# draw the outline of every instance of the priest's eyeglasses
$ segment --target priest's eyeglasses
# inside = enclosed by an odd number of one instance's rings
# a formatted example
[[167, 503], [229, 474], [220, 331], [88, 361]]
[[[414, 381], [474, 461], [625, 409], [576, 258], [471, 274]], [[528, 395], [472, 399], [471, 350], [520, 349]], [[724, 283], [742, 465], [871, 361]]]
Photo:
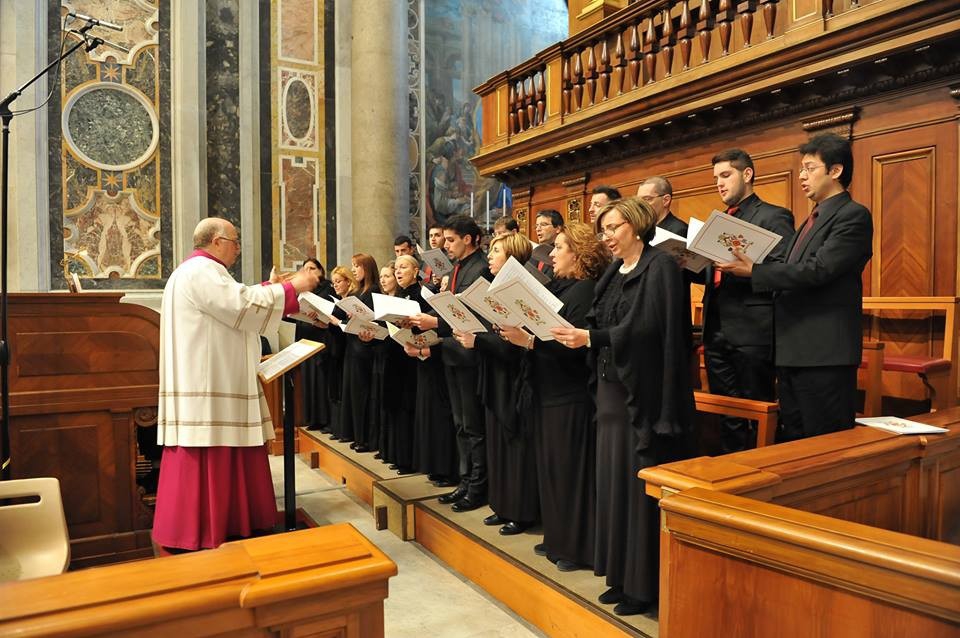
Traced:
[[237, 247], [241, 247], [241, 240], [239, 236], [235, 238], [230, 238], [226, 236], [221, 235], [217, 238], [221, 238], [235, 243]]
[[629, 222], [624, 221], [616, 224], [611, 224], [604, 226], [601, 230], [601, 232], [597, 233], [597, 238], [600, 242], [613, 236], [617, 229], [621, 226]]

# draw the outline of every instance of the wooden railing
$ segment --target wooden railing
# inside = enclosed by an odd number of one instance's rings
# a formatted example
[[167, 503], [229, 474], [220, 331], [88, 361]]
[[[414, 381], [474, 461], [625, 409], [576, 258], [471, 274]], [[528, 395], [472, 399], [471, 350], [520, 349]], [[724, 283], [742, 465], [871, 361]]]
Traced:
[[[755, 92], [776, 86], [778, 74], [815, 72], [839, 64], [848, 65], [859, 56], [880, 55], [884, 45], [894, 46], [892, 33], [940, 18], [957, 21], [958, 7], [944, 0], [645, 0], [641, 0], [476, 87], [483, 108], [482, 145], [474, 162], [485, 175], [495, 173], [512, 163], [498, 161], [497, 150], [532, 140], [523, 156], [527, 160], [603, 140], [605, 136], [627, 134], [648, 124], [641, 115], [658, 112], [668, 119], [667, 107], [703, 102], [703, 108], [738, 101]], [[545, 148], [538, 152], [534, 138], [601, 113], [606, 115], [595, 127], [580, 129], [561, 147]], [[917, 41], [930, 36], [916, 32]], [[877, 49], [868, 52], [868, 42]]]
[[88, 569], [50, 577], [0, 584], [0, 636], [174, 636], [188, 638], [195, 636], [340, 636], [354, 638], [383, 637], [383, 602], [388, 593], [388, 579], [398, 573], [395, 564], [349, 524], [341, 524], [224, 544], [218, 549], [177, 556]]

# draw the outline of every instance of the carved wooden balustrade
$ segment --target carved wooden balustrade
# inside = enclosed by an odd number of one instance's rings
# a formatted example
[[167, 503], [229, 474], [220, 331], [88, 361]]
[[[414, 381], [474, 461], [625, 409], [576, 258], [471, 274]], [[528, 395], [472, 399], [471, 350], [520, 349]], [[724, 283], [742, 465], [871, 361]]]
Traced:
[[[482, 146], [474, 161], [483, 174], [497, 174], [517, 164], [516, 157], [527, 162], [601, 141], [611, 134], [624, 135], [669, 120], [671, 115], [688, 118], [700, 102], [713, 101], [706, 108], [738, 101], [801, 75], [882, 55], [886, 46], [891, 50], [943, 35], [946, 25], [960, 26], [960, 10], [955, 2], [937, 0], [640, 0], [593, 26], [545, 50], [529, 60], [494, 77], [475, 89], [483, 104]], [[521, 147], [514, 159], [507, 157], [510, 146]], [[576, 127], [587, 119], [595, 125]], [[659, 122], [651, 114], [663, 114]]]

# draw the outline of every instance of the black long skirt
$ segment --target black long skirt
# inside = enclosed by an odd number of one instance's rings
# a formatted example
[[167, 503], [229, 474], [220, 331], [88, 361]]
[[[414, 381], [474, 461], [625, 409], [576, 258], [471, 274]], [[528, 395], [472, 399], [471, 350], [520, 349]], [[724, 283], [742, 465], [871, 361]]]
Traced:
[[537, 461], [534, 449], [534, 442], [530, 433], [519, 431], [512, 435], [506, 433], [493, 411], [487, 408], [485, 412], [486, 424], [488, 488], [488, 499], [492, 510], [503, 519], [528, 524], [533, 524], [540, 519], [540, 508], [537, 471]]
[[541, 407], [534, 411], [538, 478], [545, 548], [549, 559], [555, 561], [562, 559], [586, 566], [594, 566], [596, 519], [596, 430], [593, 420], [593, 405], [589, 400], [571, 404]]
[[348, 338], [345, 352], [343, 372], [342, 400], [340, 418], [340, 438], [347, 441], [367, 441], [370, 419], [370, 402], [369, 397], [372, 374], [374, 354], [373, 349], [365, 345], [355, 338]]
[[597, 483], [596, 547], [594, 569], [596, 575], [605, 576], [608, 587], [622, 587], [625, 595], [641, 602], [653, 602], [657, 599], [659, 562], [658, 507], [656, 501], [645, 494], [645, 482], [636, 476], [640, 469], [658, 464], [650, 449], [636, 452], [638, 440], [637, 432], [629, 423], [626, 410], [627, 392], [622, 384], [600, 378], [597, 387], [597, 448], [596, 465]]
[[413, 468], [422, 473], [436, 475], [453, 479], [459, 476], [459, 464], [455, 432], [450, 402], [443, 364], [439, 355], [439, 348], [434, 348], [436, 354], [417, 364], [417, 382], [413, 445]]

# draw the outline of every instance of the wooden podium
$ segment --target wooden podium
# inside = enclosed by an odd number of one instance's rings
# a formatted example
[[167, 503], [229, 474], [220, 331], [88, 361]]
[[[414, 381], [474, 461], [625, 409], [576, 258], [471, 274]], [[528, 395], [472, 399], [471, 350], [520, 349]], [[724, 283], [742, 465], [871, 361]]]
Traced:
[[59, 478], [71, 542], [72, 567], [77, 567], [152, 555], [149, 535], [152, 524], [152, 509], [144, 503], [136, 482], [136, 428], [155, 426], [157, 415], [159, 346], [159, 314], [142, 306], [119, 303], [122, 293], [15, 293], [9, 295], [11, 478], [50, 476]]

